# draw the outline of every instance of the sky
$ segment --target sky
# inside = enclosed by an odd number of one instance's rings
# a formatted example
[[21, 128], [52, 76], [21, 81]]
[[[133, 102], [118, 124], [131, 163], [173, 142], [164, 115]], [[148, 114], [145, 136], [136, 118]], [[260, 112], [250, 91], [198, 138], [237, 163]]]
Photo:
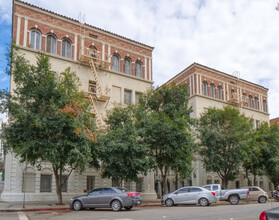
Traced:
[[[54, 12], [76, 19], [82, 18], [81, 20], [89, 24], [143, 43], [155, 47], [153, 54], [153, 74], [154, 86], [159, 86], [194, 62], [219, 70], [228, 74], [232, 74], [237, 70], [240, 74], [240, 78], [259, 84], [269, 89], [268, 96], [270, 119], [279, 117], [279, 11], [275, 10], [279, 0], [170, 0], [81, 0], [77, 1], [71, 0], [25, 0], [27, 2]], [[0, 88], [9, 88], [9, 77], [5, 74], [6, 62], [5, 58], [6, 46], [11, 40], [11, 12], [12, 0], [0, 0]]]

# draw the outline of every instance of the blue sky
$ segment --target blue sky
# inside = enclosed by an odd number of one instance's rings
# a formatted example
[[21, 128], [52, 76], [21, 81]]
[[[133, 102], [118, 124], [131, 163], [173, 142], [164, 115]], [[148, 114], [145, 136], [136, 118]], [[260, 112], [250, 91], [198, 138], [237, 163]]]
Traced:
[[[240, 72], [240, 78], [256, 83], [268, 88], [270, 118], [279, 117], [279, 60], [279, 11], [275, 10], [279, 0], [175, 0], [118, 0], [116, 5], [115, 0], [82, 0], [76, 1], [54, 0], [26, 0], [26, 2], [78, 20], [79, 13], [85, 18], [85, 22], [92, 25], [155, 47], [153, 54], [153, 78], [156, 85], [160, 85], [194, 62], [199, 63], [224, 72], [230, 74], [236, 71]], [[4, 56], [6, 44], [10, 41], [11, 9], [12, 0], [0, 0], [0, 29], [1, 33], [0, 40], [0, 88], [6, 88], [9, 84], [7, 78], [3, 72], [6, 66]]]

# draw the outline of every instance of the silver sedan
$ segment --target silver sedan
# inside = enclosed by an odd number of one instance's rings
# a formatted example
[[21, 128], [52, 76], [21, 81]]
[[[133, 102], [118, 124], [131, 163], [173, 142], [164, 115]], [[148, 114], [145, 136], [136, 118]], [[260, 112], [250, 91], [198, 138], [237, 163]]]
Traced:
[[142, 202], [142, 198], [140, 197], [140, 193], [135, 192], [131, 192], [123, 188], [113, 187], [106, 187], [104, 188], [98, 188], [93, 190], [87, 194], [82, 196], [74, 197], [70, 200], [70, 207], [75, 210], [77, 211], [82, 209], [85, 208], [95, 209], [96, 208], [106, 208], [111, 207], [114, 211], [118, 211], [122, 209], [123, 206], [126, 210], [130, 210], [134, 205], [140, 205]]
[[184, 187], [177, 190], [171, 193], [164, 195], [162, 200], [162, 204], [164, 204], [167, 206], [171, 206], [181, 204], [198, 204], [202, 206], [207, 206], [211, 204], [212, 203], [217, 202], [217, 199], [215, 195], [215, 192], [212, 192], [204, 188], [196, 186], [190, 186], [188, 187]]

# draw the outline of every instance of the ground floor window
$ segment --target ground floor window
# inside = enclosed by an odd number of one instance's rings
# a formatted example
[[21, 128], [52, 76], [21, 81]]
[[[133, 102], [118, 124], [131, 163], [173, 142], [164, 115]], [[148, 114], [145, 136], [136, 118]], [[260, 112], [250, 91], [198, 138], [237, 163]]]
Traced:
[[35, 192], [36, 175], [35, 173], [24, 173], [23, 175], [22, 188], [22, 192]]
[[61, 188], [61, 192], [67, 192], [68, 186], [67, 187], [68, 183], [68, 179], [66, 178], [69, 176], [64, 175], [66, 176], [62, 176], [62, 184], [63, 184]]
[[52, 187], [52, 175], [43, 175], [42, 173], [41, 177], [40, 186], [40, 192], [51, 192], [52, 188], [51, 185]]
[[138, 178], [138, 181], [136, 183], [136, 191], [139, 192], [143, 192], [143, 178]]
[[87, 176], [87, 186], [86, 187], [87, 191], [90, 191], [94, 189], [95, 187], [95, 176]]

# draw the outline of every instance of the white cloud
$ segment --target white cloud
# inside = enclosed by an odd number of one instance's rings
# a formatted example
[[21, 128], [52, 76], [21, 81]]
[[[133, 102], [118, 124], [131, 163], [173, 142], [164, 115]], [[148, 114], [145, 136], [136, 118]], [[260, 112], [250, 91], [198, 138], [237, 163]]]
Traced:
[[[77, 19], [80, 12], [86, 15], [86, 23], [155, 47], [153, 54], [153, 78], [156, 85], [160, 85], [178, 73], [193, 62], [197, 62], [230, 74], [239, 70], [241, 78], [260, 84], [269, 88], [269, 107], [271, 118], [279, 116], [277, 109], [279, 102], [278, 76], [279, 64], [278, 60], [279, 54], [279, 11], [274, 10], [279, 0], [255, 0], [251, 1], [239, 0], [212, 0], [208, 1], [200, 0], [139, 0], [105, 0], [101, 1], [83, 0], [75, 1], [55, 0], [42, 1], [36, 0], [25, 0], [28, 2], [55, 12]], [[0, 12], [4, 12], [9, 7], [8, 0], [0, 0]], [[8, 21], [4, 13], [0, 21]]]
[[12, 11], [12, 1], [10, 0], [0, 0], [0, 24], [4, 23], [11, 24], [12, 22], [11, 9]]

